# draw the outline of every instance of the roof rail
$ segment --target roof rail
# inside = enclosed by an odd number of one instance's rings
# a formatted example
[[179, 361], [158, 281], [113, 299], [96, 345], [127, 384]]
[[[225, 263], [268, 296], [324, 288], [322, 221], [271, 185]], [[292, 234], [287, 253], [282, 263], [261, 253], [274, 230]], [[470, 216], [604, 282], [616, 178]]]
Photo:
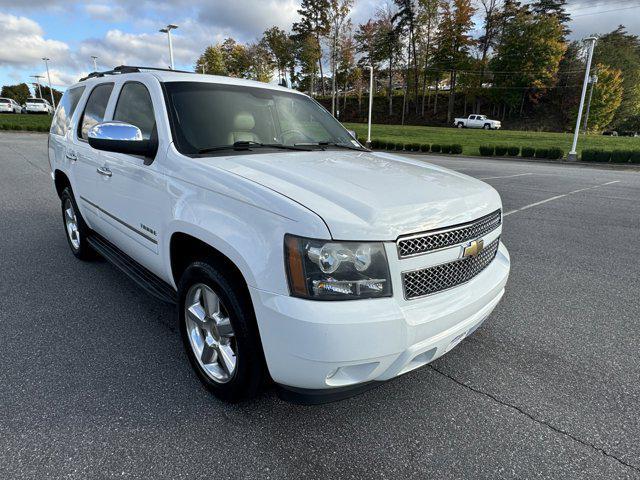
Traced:
[[121, 65], [113, 68], [112, 70], [91, 72], [87, 76], [80, 79], [80, 82], [93, 78], [103, 77], [107, 75], [114, 75], [139, 72], [144, 70], [159, 71], [173, 72], [182, 73], [196, 73], [194, 72], [181, 70], [177, 70], [166, 68], [151, 67], [141, 66], [135, 66]]

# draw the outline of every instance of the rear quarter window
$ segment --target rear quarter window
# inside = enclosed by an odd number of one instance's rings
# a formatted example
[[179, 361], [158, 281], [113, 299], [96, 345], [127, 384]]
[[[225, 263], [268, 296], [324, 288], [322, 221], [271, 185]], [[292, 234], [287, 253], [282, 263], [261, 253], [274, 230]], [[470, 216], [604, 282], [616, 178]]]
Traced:
[[73, 114], [85, 89], [84, 85], [69, 89], [64, 93], [53, 119], [50, 132], [53, 134], [64, 136], [71, 126], [71, 122]]

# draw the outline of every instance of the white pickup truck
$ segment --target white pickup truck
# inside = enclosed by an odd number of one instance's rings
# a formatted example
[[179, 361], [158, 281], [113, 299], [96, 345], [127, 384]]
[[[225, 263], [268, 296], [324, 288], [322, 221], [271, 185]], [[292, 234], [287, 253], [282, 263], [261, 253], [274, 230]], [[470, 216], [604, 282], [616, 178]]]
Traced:
[[[509, 254], [502, 243], [502, 202], [494, 188], [478, 180], [423, 161], [366, 150], [322, 107], [306, 95], [288, 89], [245, 80], [136, 67], [120, 67], [108, 72], [95, 73], [66, 90], [53, 120], [48, 147], [53, 181], [60, 199], [62, 223], [72, 254], [84, 261], [99, 253], [157, 298], [173, 305], [186, 353], [201, 382], [222, 400], [235, 401], [255, 395], [265, 378], [273, 380], [286, 398], [314, 403], [340, 398], [421, 367], [450, 351], [484, 322], [503, 296], [510, 266]], [[144, 356], [148, 339], [140, 334], [134, 354]], [[131, 312], [131, 322], [150, 322], [137, 317], [138, 310]], [[102, 315], [111, 314], [107, 303], [99, 308]], [[83, 288], [100, 290], [100, 283]], [[73, 292], [81, 303], [83, 291]]]
[[497, 130], [501, 128], [501, 122], [496, 120], [492, 120], [488, 119], [485, 115], [471, 115], [467, 118], [455, 118], [454, 125], [458, 128], [479, 128], [487, 130]]

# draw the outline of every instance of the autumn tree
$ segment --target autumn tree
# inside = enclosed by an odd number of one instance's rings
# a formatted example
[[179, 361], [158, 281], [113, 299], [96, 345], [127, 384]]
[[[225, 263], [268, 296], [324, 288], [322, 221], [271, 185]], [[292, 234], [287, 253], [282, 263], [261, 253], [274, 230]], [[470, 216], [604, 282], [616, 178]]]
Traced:
[[[325, 88], [322, 60], [321, 38], [325, 37], [330, 31], [329, 15], [330, 0], [302, 0], [300, 7], [297, 12], [301, 16], [300, 21], [293, 24], [293, 30], [296, 34], [299, 44], [308, 54], [312, 50], [320, 53], [317, 60], [320, 73], [322, 94], [326, 95]], [[309, 36], [315, 40], [316, 44], [315, 48], [311, 50]]]
[[512, 110], [519, 106], [522, 113], [526, 100], [537, 102], [542, 94], [555, 85], [560, 62], [567, 47], [563, 39], [562, 27], [558, 19], [553, 16], [535, 15], [520, 10], [504, 28], [500, 41], [496, 48], [496, 54], [489, 65], [495, 73], [494, 86], [501, 90], [500, 95], [505, 106]]
[[246, 54], [250, 60], [247, 72], [246, 77], [258, 81], [267, 83], [271, 81], [274, 68], [276, 65], [274, 58], [265, 40], [261, 41], [249, 44], [246, 48]]
[[616, 113], [613, 123], [616, 127], [635, 115], [640, 115], [640, 40], [639, 36], [628, 34], [624, 26], [620, 26], [614, 31], [600, 37], [595, 49], [594, 58], [594, 64], [599, 63], [621, 71], [623, 79], [623, 86], [624, 90], [622, 103]]
[[308, 86], [309, 94], [313, 96], [315, 89], [315, 80], [318, 70], [319, 61], [321, 57], [320, 47], [315, 36], [311, 34], [301, 37], [297, 37], [297, 45], [296, 52], [297, 60], [300, 66], [302, 74], [306, 77], [304, 79]]
[[424, 118], [426, 104], [425, 99], [427, 91], [428, 80], [431, 78], [430, 71], [432, 67], [433, 54], [438, 22], [440, 0], [418, 0], [418, 22], [420, 30], [419, 41], [423, 67], [422, 84], [422, 91], [421, 114]]
[[270, 51], [275, 61], [278, 74], [278, 79], [280, 84], [281, 79], [286, 78], [287, 71], [290, 70], [295, 58], [293, 41], [285, 31], [275, 26], [263, 32], [263, 40]]
[[598, 64], [595, 69], [598, 80], [594, 87], [593, 95], [589, 111], [588, 126], [590, 131], [600, 132], [610, 125], [614, 118], [616, 113], [622, 102], [624, 88], [622, 74], [621, 70], [612, 68], [602, 64]]
[[205, 74], [218, 75], [228, 75], [224, 59], [224, 55], [220, 46], [221, 45], [209, 45], [197, 60], [193, 70], [199, 73], [204, 71]]
[[335, 116], [336, 106], [336, 81], [337, 67], [340, 47], [339, 42], [351, 8], [353, 4], [353, 0], [330, 0], [328, 16], [330, 28], [329, 32], [330, 42], [330, 52], [332, 76], [332, 83], [331, 94], [332, 102], [331, 113]]
[[[406, 44], [407, 52], [406, 60], [407, 60], [406, 68], [404, 94], [402, 116], [404, 125], [404, 118], [406, 107], [408, 91], [413, 90], [416, 112], [418, 114], [418, 74], [417, 53], [416, 47], [417, 43], [417, 7], [414, 0], [394, 0], [398, 10], [394, 17], [396, 32], [399, 36], [404, 36]], [[412, 88], [409, 84], [410, 80], [413, 83]]]
[[250, 78], [250, 72], [252, 61], [246, 46], [237, 42], [231, 38], [226, 38], [220, 47], [223, 55], [224, 63], [227, 73], [230, 76], [242, 78]]
[[566, 10], [567, 0], [535, 0], [530, 7], [533, 14], [554, 16], [559, 22], [562, 25], [564, 37], [568, 36], [570, 32], [568, 25], [572, 18]]
[[14, 85], [7, 85], [3, 86], [0, 95], [1, 97], [10, 98], [16, 101], [21, 105], [25, 103], [26, 99], [31, 96], [30, 92], [29, 87], [26, 83], [22, 83]]
[[395, 27], [395, 20], [396, 16], [395, 12], [388, 4], [376, 11], [376, 24], [378, 26], [375, 43], [376, 47], [381, 59], [385, 59], [387, 63], [388, 87], [387, 91], [389, 115], [393, 116], [393, 81], [396, 64], [401, 55], [401, 47], [402, 49], [401, 39]]
[[476, 10], [472, 5], [471, 0], [451, 0], [442, 2], [438, 38], [438, 49], [436, 54], [438, 61], [450, 74], [450, 84], [449, 103], [447, 113], [447, 123], [451, 123], [455, 104], [456, 84], [459, 69], [468, 61], [471, 48], [475, 42], [470, 33], [473, 26], [473, 16]]
[[[485, 75], [488, 64], [490, 51], [497, 45], [501, 26], [501, 12], [502, 0], [479, 0], [484, 14], [482, 33], [478, 40], [478, 47], [480, 56], [479, 61], [479, 73], [477, 77], [477, 86], [481, 91], [485, 79]], [[479, 96], [476, 101], [475, 112], [481, 112], [481, 100]]]

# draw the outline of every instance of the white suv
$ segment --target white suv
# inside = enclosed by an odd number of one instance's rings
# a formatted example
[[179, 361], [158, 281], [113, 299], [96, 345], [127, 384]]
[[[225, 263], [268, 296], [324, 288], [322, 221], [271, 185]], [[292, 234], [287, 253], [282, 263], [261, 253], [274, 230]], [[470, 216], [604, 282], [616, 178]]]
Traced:
[[25, 110], [27, 114], [34, 113], [38, 113], [53, 114], [54, 110], [50, 103], [46, 100], [41, 98], [27, 98], [25, 105]]
[[502, 298], [510, 267], [509, 255], [500, 240], [502, 229], [501, 199], [492, 187], [473, 178], [416, 160], [368, 151], [314, 99], [289, 89], [239, 79], [120, 66], [109, 73], [93, 74], [67, 90], [52, 123], [49, 152], [53, 180], [62, 205], [62, 216], [71, 252], [80, 259], [90, 259], [96, 252], [108, 259], [153, 295], [177, 307], [178, 322], [188, 358], [203, 383], [218, 397], [232, 402], [255, 394], [265, 379], [272, 379], [286, 398], [314, 403], [340, 398], [418, 368], [445, 354], [480, 326]]
[[0, 113], [21, 113], [21, 107], [15, 100], [8, 98], [0, 98]]

